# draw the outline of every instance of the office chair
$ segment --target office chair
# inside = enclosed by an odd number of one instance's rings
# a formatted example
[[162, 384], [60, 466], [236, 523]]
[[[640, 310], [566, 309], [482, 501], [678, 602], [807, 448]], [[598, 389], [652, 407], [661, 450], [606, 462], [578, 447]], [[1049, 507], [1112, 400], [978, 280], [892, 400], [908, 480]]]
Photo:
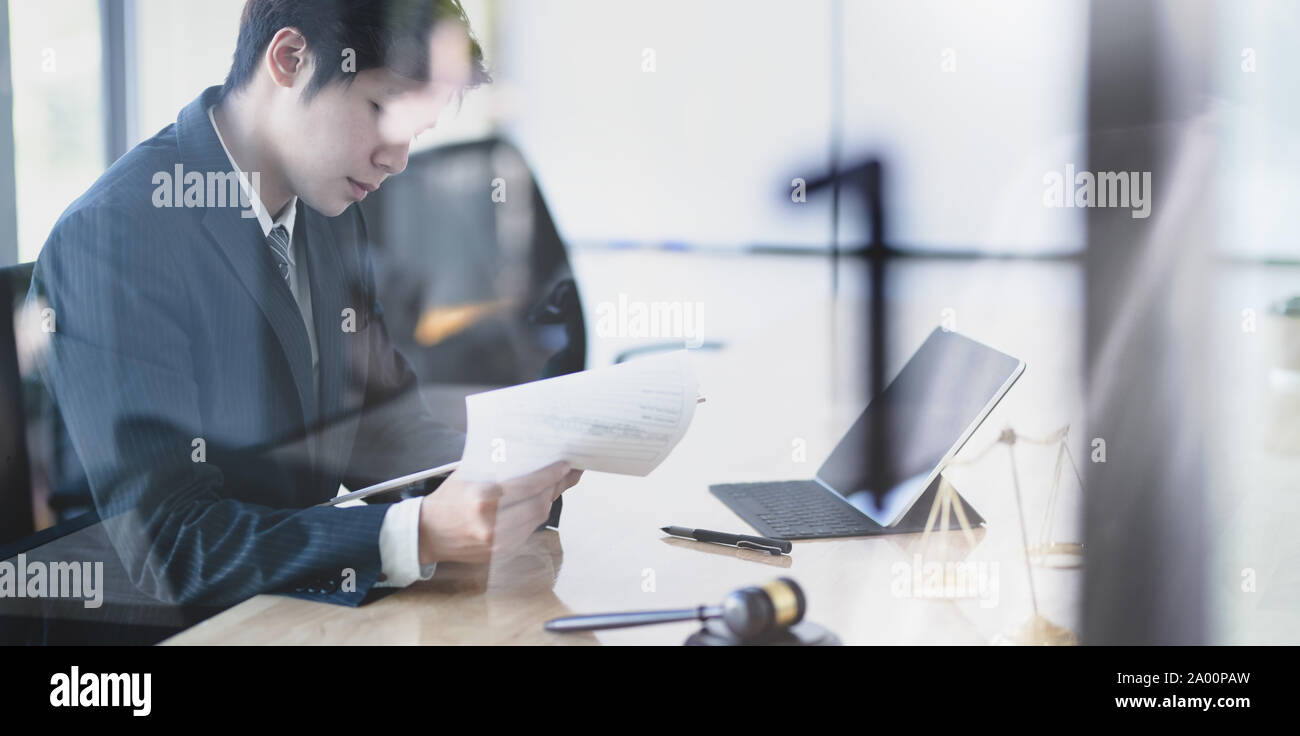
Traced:
[[482, 386], [506, 386], [582, 370], [586, 363], [586, 336], [579, 291], [563, 243], [534, 177], [518, 150], [499, 136], [413, 154], [404, 173], [388, 182], [361, 204], [375, 253], [376, 278], [390, 335], [423, 384], [458, 384]]
[[[26, 422], [23, 404], [23, 385], [19, 365], [17, 346], [13, 320], [4, 318], [6, 313], [0, 310], [0, 509], [0, 549], [36, 532], [26, 435]], [[13, 307], [15, 302], [13, 281], [21, 279], [24, 269], [30, 277], [30, 269], [18, 267], [4, 269], [0, 279], [0, 305]]]
[[[104, 606], [111, 618], [68, 615], [66, 601], [41, 602], [38, 609], [17, 613], [8, 607], [0, 614], [0, 644], [152, 644], [216, 612], [208, 608], [157, 606], [136, 591], [98, 523], [85, 475], [67, 436], [55, 404], [34, 370], [22, 375], [14, 317], [24, 306], [34, 265], [29, 263], [0, 269], [0, 560], [11, 560], [19, 554], [56, 548], [55, 559], [94, 559], [104, 562], [105, 579], [101, 583], [113, 604]], [[37, 505], [45, 504], [55, 513], [38, 515], [56, 523], [38, 525]], [[50, 486], [38, 499], [35, 485]]]
[[[13, 332], [15, 317], [23, 311], [35, 263], [30, 262], [0, 269], [0, 305], [9, 309], [0, 313], [6, 324], [0, 331], [0, 385], [5, 393], [5, 407], [0, 409], [0, 433], [15, 432], [11, 438], [0, 440], [4, 452], [9, 452], [14, 440], [21, 440], [23, 452], [25, 471], [15, 464], [7, 471], [22, 474], [21, 482], [5, 483], [1, 500], [7, 508], [17, 508], [20, 484], [32, 504], [45, 508], [30, 507], [27, 516], [39, 515], [60, 523], [93, 511], [94, 506], [86, 474], [76, 454], [56, 403], [34, 369], [20, 376], [17, 360], [17, 336]], [[0, 548], [18, 537], [0, 532]], [[34, 485], [39, 486], [41, 493], [37, 494]]]

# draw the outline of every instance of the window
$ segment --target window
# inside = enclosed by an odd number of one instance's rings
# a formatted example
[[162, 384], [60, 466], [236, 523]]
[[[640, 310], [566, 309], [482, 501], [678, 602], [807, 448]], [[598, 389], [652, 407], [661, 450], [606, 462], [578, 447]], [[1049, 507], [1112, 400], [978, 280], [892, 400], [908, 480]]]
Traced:
[[12, 67], [18, 261], [34, 261], [61, 212], [102, 174], [105, 164], [99, 3], [95, 0], [45, 0], [41, 2], [9, 2], [10, 48]]

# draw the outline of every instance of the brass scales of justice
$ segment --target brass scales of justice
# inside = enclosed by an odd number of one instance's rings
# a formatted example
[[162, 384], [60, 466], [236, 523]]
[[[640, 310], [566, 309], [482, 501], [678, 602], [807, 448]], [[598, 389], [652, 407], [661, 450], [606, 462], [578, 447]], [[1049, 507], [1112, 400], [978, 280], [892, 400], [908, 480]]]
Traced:
[[[1007, 446], [1033, 612], [1029, 620], [994, 639], [995, 643], [1031, 645], [1077, 645], [1077, 637], [1070, 631], [1050, 621], [1039, 612], [1032, 570], [1034, 565], [1058, 569], [1076, 569], [1083, 566], [1083, 543], [1055, 541], [1053, 530], [1053, 521], [1057, 504], [1064, 462], [1068, 460], [1081, 489], [1083, 485], [1080, 471], [1068, 446], [1069, 424], [1042, 438], [1032, 438], [1020, 435], [1007, 426], [997, 439], [970, 458], [962, 461], [950, 460], [941, 468], [939, 485], [929, 513], [921, 541], [922, 549], [926, 548], [933, 530], [948, 529], [951, 515], [955, 514], [962, 534], [972, 547], [976, 544], [976, 539], [955, 489], [944, 473], [948, 468], [975, 465], [999, 445]], [[1019, 442], [1048, 446], [1056, 444], [1058, 448], [1052, 484], [1037, 541], [1032, 546], [1029, 542], [1014, 447]]]

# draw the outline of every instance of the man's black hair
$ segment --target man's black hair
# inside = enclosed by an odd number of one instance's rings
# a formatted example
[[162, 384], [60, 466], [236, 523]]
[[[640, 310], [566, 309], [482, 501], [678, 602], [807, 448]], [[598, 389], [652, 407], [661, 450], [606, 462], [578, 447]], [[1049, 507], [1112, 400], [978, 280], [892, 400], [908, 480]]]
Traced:
[[[313, 75], [303, 95], [307, 101], [331, 82], [350, 83], [356, 72], [383, 67], [400, 76], [418, 81], [429, 80], [430, 37], [435, 24], [454, 21], [462, 26], [469, 37], [471, 74], [467, 89], [491, 82], [491, 78], [484, 64], [482, 50], [474, 36], [459, 0], [248, 0], [242, 13], [237, 44], [231, 68], [222, 90], [222, 98], [242, 89], [252, 80], [271, 40], [280, 29], [288, 27], [296, 28], [305, 38], [314, 63]], [[344, 62], [350, 56], [355, 65], [345, 70]]]

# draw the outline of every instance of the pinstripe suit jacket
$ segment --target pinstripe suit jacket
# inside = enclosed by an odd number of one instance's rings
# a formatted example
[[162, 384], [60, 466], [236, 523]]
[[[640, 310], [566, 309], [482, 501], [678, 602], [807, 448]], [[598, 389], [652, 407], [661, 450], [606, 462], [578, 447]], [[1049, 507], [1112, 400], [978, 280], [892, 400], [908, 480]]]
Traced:
[[164, 176], [226, 174], [232, 169], [206, 114], [220, 88], [211, 87], [181, 111], [177, 121], [121, 158], [59, 218], [38, 260], [29, 300], [46, 300], [55, 318], [42, 374], [60, 408], [109, 536], [135, 585], [161, 601], [225, 606], [262, 592], [287, 592], [353, 606], [361, 602], [380, 575], [379, 531], [388, 503], [343, 509], [311, 507], [332, 497], [342, 481], [353, 488], [458, 458], [464, 437], [436, 421], [419, 398], [415, 377], [389, 342], [376, 294], [363, 221], [357, 206], [329, 219], [300, 202], [295, 242], [308, 262], [319, 355], [319, 393], [315, 390], [306, 324], [266, 245], [257, 222], [205, 186], [206, 199], [166, 205]]

